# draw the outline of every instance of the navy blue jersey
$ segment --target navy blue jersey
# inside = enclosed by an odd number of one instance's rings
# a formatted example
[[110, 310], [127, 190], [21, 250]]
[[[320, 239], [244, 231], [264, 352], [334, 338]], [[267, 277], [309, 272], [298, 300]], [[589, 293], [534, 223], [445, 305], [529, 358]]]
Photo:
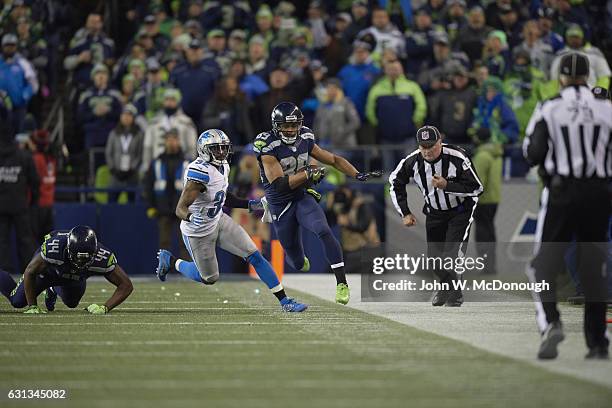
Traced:
[[85, 270], [78, 270], [74, 269], [68, 260], [67, 250], [67, 246], [69, 231], [53, 231], [45, 236], [45, 240], [40, 249], [40, 255], [47, 264], [47, 273], [54, 274], [59, 278], [74, 281], [80, 281], [85, 280], [91, 276], [106, 276], [114, 270], [117, 264], [116, 256], [102, 244], [98, 242], [98, 251], [92, 264]]
[[300, 129], [299, 136], [294, 144], [290, 145], [283, 143], [279, 135], [274, 130], [267, 132], [260, 133], [255, 139], [254, 144], [254, 150], [258, 159], [260, 170], [261, 179], [264, 187], [266, 198], [269, 204], [276, 207], [280, 206], [285, 207], [288, 203], [293, 201], [302, 197], [304, 193], [304, 187], [297, 188], [289, 192], [283, 193], [275, 192], [265, 174], [261, 156], [266, 155], [274, 156], [278, 161], [283, 169], [284, 175], [288, 176], [296, 174], [298, 170], [301, 170], [309, 164], [309, 160], [310, 154], [315, 144], [314, 135], [312, 130], [304, 126]]

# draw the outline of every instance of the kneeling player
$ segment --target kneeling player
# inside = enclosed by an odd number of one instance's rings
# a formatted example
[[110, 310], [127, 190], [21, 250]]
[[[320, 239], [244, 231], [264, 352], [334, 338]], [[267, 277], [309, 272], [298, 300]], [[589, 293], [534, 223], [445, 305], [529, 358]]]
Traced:
[[37, 297], [46, 289], [45, 302], [48, 311], [54, 311], [58, 294], [66, 306], [73, 308], [77, 307], [86, 289], [86, 279], [92, 276], [103, 276], [116, 287], [115, 293], [102, 305], [94, 304], [87, 307], [88, 312], [94, 314], [105, 314], [123, 302], [131, 293], [133, 289], [132, 282], [117, 262], [115, 255], [97, 240], [95, 232], [87, 226], [77, 226], [69, 231], [55, 231], [45, 236], [45, 241], [29, 263], [22, 277], [17, 284], [6, 271], [0, 271], [0, 290], [16, 309], [28, 306], [24, 313], [32, 314], [47, 313], [37, 305]]
[[221, 130], [211, 129], [202, 133], [198, 138], [197, 147], [199, 158], [190, 163], [184, 174], [184, 187], [176, 209], [176, 215], [183, 220], [180, 225], [185, 244], [194, 262], [190, 262], [175, 258], [169, 251], [162, 249], [158, 252], [159, 264], [156, 273], [161, 281], [165, 281], [167, 273], [172, 268], [192, 280], [206, 284], [213, 284], [219, 279], [219, 271], [215, 249], [217, 245], [223, 249], [246, 260], [253, 266], [261, 279], [279, 300], [284, 311], [299, 312], [306, 310], [307, 306], [287, 297], [284, 290], [270, 264], [260, 253], [246, 231], [221, 210], [224, 205], [235, 208], [262, 209], [260, 201], [241, 199], [227, 192], [230, 169], [227, 158], [231, 151], [231, 143], [227, 135]]

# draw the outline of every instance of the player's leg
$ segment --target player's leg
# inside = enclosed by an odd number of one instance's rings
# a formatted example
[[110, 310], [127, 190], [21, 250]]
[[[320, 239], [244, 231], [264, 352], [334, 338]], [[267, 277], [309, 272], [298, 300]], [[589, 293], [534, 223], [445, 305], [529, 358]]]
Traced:
[[307, 265], [300, 233], [298, 220], [296, 218], [296, 204], [294, 201], [290, 206], [283, 209], [271, 209], [274, 216], [273, 225], [279, 240], [287, 256], [287, 260], [290, 265], [297, 270], [304, 270]]
[[65, 305], [70, 308], [75, 308], [77, 307], [85, 292], [86, 288], [86, 281], [85, 280], [67, 284], [53, 287], [53, 291], [60, 297]]
[[186, 261], [181, 259], [176, 259], [174, 266], [177, 271], [187, 277], [197, 282], [201, 282], [208, 285], [214, 284], [219, 279], [219, 271], [216, 253], [216, 246], [219, 230], [219, 225], [214, 232], [204, 237], [191, 237], [183, 235], [185, 244], [193, 262]]
[[[0, 270], [0, 291], [9, 301], [14, 308], [24, 308], [27, 304], [27, 300], [25, 295], [25, 291], [23, 279], [23, 274], [18, 282], [15, 282], [8, 272]], [[37, 276], [35, 280], [35, 292], [36, 296], [40, 295], [45, 289], [51, 286], [50, 280], [46, 277]]]
[[260, 253], [246, 231], [231, 218], [227, 214], [223, 214], [219, 221], [219, 230], [218, 245], [223, 249], [246, 260], [255, 268], [256, 272], [260, 278], [277, 298], [285, 311], [300, 312], [305, 310], [308, 306], [294, 301], [293, 299], [287, 297], [283, 287], [269, 262]]
[[333, 234], [328, 224], [323, 210], [312, 196], [306, 194], [303, 198], [296, 203], [297, 205], [296, 217], [301, 226], [317, 235], [324, 245], [325, 255], [336, 278], [337, 283], [336, 300], [339, 303], [345, 304], [349, 302], [350, 294], [346, 279], [343, 254], [340, 244]]

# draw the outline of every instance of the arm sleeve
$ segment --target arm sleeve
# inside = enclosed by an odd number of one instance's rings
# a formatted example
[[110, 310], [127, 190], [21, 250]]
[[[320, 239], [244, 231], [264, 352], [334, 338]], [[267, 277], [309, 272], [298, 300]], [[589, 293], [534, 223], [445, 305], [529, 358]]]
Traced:
[[447, 180], [447, 185], [445, 189], [446, 192], [459, 196], [469, 196], [476, 197], [483, 193], [484, 188], [473, 167], [470, 161], [467, 157], [464, 157], [461, 165], [458, 169], [458, 173], [456, 178]]
[[411, 213], [407, 201], [407, 197], [406, 186], [410, 181], [413, 176], [412, 168], [408, 168], [407, 163], [409, 162], [408, 157], [402, 160], [391, 174], [389, 178], [390, 188], [390, 195], [395, 208], [400, 214], [403, 217]]
[[248, 204], [249, 200], [248, 199], [240, 198], [235, 195], [231, 192], [228, 191], [226, 197], [225, 206], [232, 208], [244, 208], [244, 209], [248, 208]]
[[535, 110], [526, 128], [526, 136], [523, 142], [523, 155], [526, 160], [531, 166], [538, 165], [544, 162], [548, 149], [548, 145], [549, 133], [547, 124], [542, 114], [541, 105], [538, 105]]

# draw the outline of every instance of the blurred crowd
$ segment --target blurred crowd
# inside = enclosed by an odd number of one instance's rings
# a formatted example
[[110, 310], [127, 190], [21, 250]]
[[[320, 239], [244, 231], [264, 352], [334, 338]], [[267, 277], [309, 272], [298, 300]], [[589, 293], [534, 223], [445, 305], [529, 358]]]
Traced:
[[[574, 51], [587, 55], [591, 68], [588, 85], [609, 88], [612, 45], [612, 1], [554, 0], [515, 1], [511, 0], [338, 0], [290, 1], [135, 0], [111, 1], [3, 0], [0, 12], [0, 130], [4, 141], [18, 140], [38, 153], [49, 144], [26, 143], [44, 124], [48, 107], [60, 94], [69, 113], [67, 147], [72, 155], [98, 148], [105, 151], [95, 162], [95, 168], [105, 168], [108, 187], [143, 188], [152, 208], [157, 208], [156, 214], [169, 214], [174, 202], [156, 200], [162, 189], [180, 191], [180, 172], [185, 161], [194, 158], [197, 135], [206, 128], [222, 128], [245, 153], [236, 162], [236, 180], [250, 180], [252, 186], [245, 194], [256, 194], [256, 166], [248, 156], [249, 145], [257, 133], [269, 129], [271, 108], [283, 100], [298, 103], [322, 146], [350, 151], [362, 145], [412, 145], [416, 128], [426, 123], [440, 127], [447, 142], [474, 148], [487, 144], [487, 153], [500, 158], [505, 147], [519, 142], [536, 103], [558, 93], [558, 63], [563, 54]], [[388, 151], [381, 164], [386, 171], [394, 167], [399, 156]]]

